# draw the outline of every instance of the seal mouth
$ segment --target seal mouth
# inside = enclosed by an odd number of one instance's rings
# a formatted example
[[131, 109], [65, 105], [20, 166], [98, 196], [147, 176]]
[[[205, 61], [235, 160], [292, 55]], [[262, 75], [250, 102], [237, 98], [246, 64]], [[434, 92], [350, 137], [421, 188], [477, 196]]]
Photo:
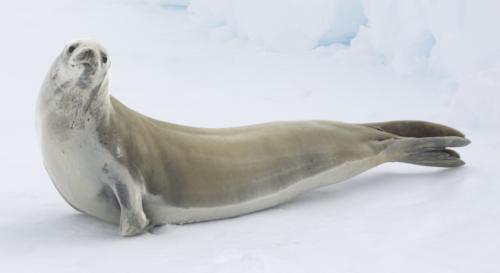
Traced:
[[71, 63], [70, 65], [72, 68], [82, 72], [81, 77], [82, 78], [88, 78], [91, 76], [96, 74], [97, 70], [97, 65], [90, 62], [81, 62], [79, 63]]
[[83, 62], [85, 63], [80, 63], [80, 64], [84, 69], [85, 70], [87, 71], [94, 70], [96, 66], [89, 62]]

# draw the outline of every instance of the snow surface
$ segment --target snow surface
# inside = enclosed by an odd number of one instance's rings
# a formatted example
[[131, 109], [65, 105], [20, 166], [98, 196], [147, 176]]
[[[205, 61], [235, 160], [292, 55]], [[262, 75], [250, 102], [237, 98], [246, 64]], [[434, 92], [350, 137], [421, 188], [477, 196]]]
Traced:
[[[498, 154], [500, 150], [500, 38], [498, 34], [500, 4], [496, 1], [367, 0], [363, 1], [297, 1], [155, 0], [103, 1], [34, 0], [30, 1], [4, 1], [0, 10], [0, 23], [2, 62], [0, 74], [4, 99], [0, 100], [0, 120], [2, 125], [0, 161], [4, 179], [0, 193], [0, 263], [2, 272], [352, 272], [468, 272], [500, 272], [500, 166]], [[343, 183], [309, 193], [294, 201], [276, 208], [238, 218], [183, 226], [166, 226], [151, 234], [125, 239], [118, 236], [117, 228], [76, 212], [67, 205], [55, 190], [43, 168], [34, 130], [34, 109], [39, 87], [52, 61], [68, 40], [87, 35], [100, 40], [110, 52], [112, 63], [112, 93], [132, 108], [156, 118], [194, 126], [223, 127], [278, 120], [321, 119], [362, 122], [402, 119], [419, 119], [445, 123], [463, 130], [474, 143], [460, 151], [467, 164], [464, 168], [446, 170], [395, 164], [384, 165]]]

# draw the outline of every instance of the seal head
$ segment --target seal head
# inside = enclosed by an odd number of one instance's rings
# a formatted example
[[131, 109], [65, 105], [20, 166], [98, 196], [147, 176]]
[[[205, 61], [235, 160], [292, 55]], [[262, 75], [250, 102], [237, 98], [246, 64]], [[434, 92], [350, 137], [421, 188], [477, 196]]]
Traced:
[[66, 45], [55, 60], [46, 78], [41, 91], [38, 102], [38, 118], [42, 118], [46, 114], [57, 114], [58, 127], [64, 127], [62, 123], [69, 123], [71, 128], [86, 126], [84, 120], [96, 119], [103, 115], [102, 110], [107, 108], [102, 105], [107, 103], [108, 91], [108, 73], [111, 63], [106, 50], [95, 41], [88, 39], [81, 39], [70, 42]]
[[82, 89], [91, 89], [103, 79], [104, 79], [110, 66], [110, 61], [105, 49], [99, 45], [96, 41], [90, 40], [77, 40], [67, 44], [56, 61], [52, 71], [52, 80], [62, 84], [70, 81]]

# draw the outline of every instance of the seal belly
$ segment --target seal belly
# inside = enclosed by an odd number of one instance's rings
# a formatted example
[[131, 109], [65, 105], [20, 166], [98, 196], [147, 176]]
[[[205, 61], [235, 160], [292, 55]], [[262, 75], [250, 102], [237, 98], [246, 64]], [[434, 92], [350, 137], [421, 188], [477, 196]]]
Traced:
[[346, 162], [341, 165], [319, 174], [301, 180], [275, 192], [271, 192], [240, 203], [208, 207], [179, 207], [166, 204], [162, 199], [157, 196], [151, 195], [145, 197], [144, 208], [152, 219], [157, 223], [180, 224], [195, 222], [207, 221], [238, 216], [273, 207], [286, 202], [304, 193], [323, 186], [340, 182], [365, 171], [382, 163], [384, 159], [379, 155], [363, 159], [350, 162]]

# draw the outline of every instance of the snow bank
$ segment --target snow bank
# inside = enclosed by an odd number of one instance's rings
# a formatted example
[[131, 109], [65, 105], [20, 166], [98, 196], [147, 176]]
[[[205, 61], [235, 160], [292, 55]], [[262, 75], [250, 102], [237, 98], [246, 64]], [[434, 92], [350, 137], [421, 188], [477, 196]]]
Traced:
[[373, 49], [385, 58], [386, 63], [393, 65], [397, 71], [404, 73], [412, 73], [428, 68], [433, 72], [460, 77], [475, 71], [492, 68], [500, 64], [500, 36], [496, 35], [500, 20], [499, 14], [500, 8], [500, 3], [496, 1], [481, 0], [477, 1], [450, 1], [416, 0], [399, 1], [395, 0], [364, 0], [364, 13], [368, 19], [368, 26], [365, 32], [359, 35], [369, 35], [368, 40]]
[[335, 43], [349, 44], [350, 40], [356, 35], [360, 26], [366, 22], [362, 9], [362, 0], [312, 0], [308, 1], [286, 0], [255, 0], [251, 1], [241, 0], [215, 0], [211, 1], [201, 0], [193, 0], [189, 6], [189, 10], [195, 20], [204, 25], [215, 27], [228, 27], [238, 36], [269, 49], [279, 51], [287, 51], [308, 50], [321, 45], [325, 46]]
[[455, 76], [460, 77], [470, 72], [498, 67], [500, 63], [500, 36], [495, 34], [500, 23], [500, 2], [485, 0], [436, 1], [432, 0], [312, 0], [308, 1], [292, 0], [210, 0], [167, 0], [165, 2], [181, 2], [186, 5], [194, 20], [201, 25], [216, 28], [225, 28], [236, 36], [274, 51], [305, 51], [334, 44], [342, 44], [348, 46], [353, 43], [352, 54], [365, 54], [376, 55], [381, 62], [391, 66], [400, 74], [410, 74], [430, 71], [441, 76]]

